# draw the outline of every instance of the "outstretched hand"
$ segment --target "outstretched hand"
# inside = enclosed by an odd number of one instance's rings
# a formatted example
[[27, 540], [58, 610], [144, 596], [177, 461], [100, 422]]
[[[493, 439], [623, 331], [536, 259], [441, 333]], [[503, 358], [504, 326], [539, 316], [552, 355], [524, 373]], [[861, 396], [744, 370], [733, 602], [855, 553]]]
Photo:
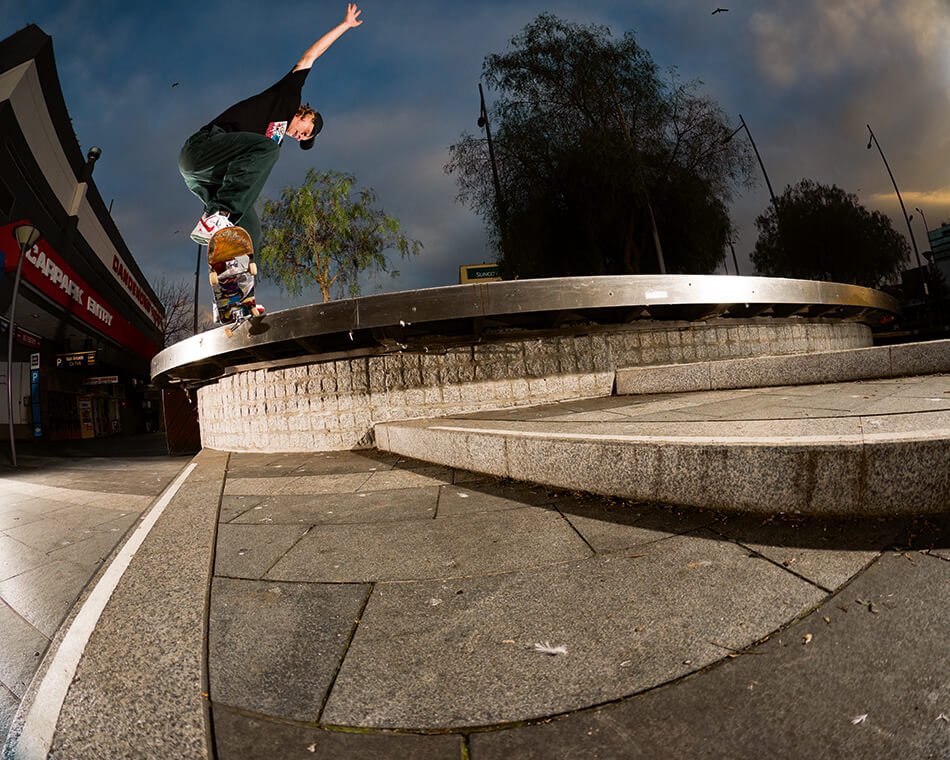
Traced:
[[352, 3], [347, 5], [347, 11], [344, 23], [348, 28], [354, 28], [364, 23], [358, 18], [361, 12], [358, 8], [356, 4]]

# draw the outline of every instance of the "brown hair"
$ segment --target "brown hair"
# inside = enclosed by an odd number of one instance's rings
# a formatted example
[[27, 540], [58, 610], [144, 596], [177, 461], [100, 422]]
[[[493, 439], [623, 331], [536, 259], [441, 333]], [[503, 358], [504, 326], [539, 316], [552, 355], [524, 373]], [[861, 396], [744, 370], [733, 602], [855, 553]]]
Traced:
[[298, 108], [295, 116], [298, 116], [302, 118], [315, 118], [316, 113], [315, 109], [311, 108], [308, 104], [301, 104]]

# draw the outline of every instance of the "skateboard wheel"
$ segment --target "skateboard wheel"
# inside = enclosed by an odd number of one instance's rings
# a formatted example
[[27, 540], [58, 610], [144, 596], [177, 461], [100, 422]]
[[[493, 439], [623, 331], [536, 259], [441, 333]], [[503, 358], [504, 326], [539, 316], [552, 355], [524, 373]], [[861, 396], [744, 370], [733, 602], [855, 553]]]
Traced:
[[212, 271], [211, 271], [209, 275], [210, 284], [213, 286], [218, 284], [218, 276], [216, 272]]
[[248, 270], [251, 276], [256, 276], [257, 272], [257, 267], [255, 262], [251, 262], [249, 265], [249, 269]]
[[231, 338], [233, 334], [233, 330], [229, 327], [225, 329], [225, 333], [226, 337], [230, 339]]

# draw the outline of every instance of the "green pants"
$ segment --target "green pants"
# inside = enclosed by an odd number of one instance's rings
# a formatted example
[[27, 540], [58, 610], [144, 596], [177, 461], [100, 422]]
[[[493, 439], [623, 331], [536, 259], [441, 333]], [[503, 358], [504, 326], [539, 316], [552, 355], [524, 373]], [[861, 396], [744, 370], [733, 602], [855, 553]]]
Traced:
[[279, 155], [279, 144], [270, 138], [258, 134], [245, 132], [227, 132], [213, 125], [210, 129], [197, 132], [186, 141], [179, 156], [179, 169], [189, 190], [203, 202], [206, 212], [226, 211], [233, 223], [246, 229], [257, 252], [261, 239], [261, 226], [254, 205]]

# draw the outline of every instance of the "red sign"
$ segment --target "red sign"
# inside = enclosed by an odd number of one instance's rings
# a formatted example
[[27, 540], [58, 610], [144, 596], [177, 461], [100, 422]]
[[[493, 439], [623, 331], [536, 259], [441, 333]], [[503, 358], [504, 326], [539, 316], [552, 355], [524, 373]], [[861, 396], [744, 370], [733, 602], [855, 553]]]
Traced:
[[[127, 348], [150, 360], [157, 352], [154, 343], [122, 317], [99, 295], [94, 292], [65, 262], [44, 238], [40, 238], [38, 242], [25, 252], [22, 268], [22, 277], [66, 310]], [[12, 230], [26, 221], [0, 227], [0, 248], [6, 254], [4, 268], [6, 272], [16, 271], [19, 247]]]
[[41, 340], [40, 338], [17, 327], [14, 334], [15, 340], [22, 344], [36, 348], [41, 348]]

